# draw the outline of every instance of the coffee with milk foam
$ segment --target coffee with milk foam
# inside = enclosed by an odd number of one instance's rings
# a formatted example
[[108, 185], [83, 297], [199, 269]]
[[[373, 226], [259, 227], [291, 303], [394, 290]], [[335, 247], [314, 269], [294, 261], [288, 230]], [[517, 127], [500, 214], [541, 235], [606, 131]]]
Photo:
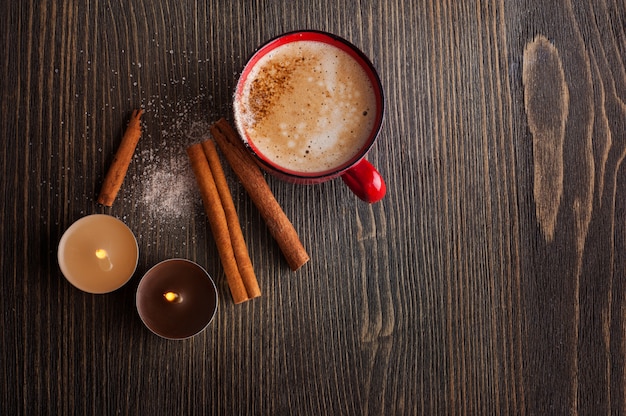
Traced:
[[287, 170], [305, 173], [323, 172], [339, 167], [354, 157], [366, 144], [372, 132], [376, 118], [376, 96], [368, 75], [359, 63], [346, 52], [332, 45], [315, 41], [295, 41], [278, 47], [261, 58], [251, 70], [244, 82], [240, 99], [235, 102], [236, 121], [241, 131], [245, 131], [248, 136], [243, 138], [250, 141], [263, 158]]

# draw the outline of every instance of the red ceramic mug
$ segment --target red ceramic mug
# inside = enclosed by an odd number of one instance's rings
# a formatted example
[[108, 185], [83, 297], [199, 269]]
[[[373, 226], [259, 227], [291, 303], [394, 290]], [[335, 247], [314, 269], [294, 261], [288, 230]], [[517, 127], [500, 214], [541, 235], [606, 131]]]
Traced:
[[377, 138], [383, 120], [384, 100], [380, 79], [370, 60], [356, 47], [340, 37], [324, 32], [307, 30], [287, 33], [271, 40], [256, 51], [243, 69], [235, 90], [233, 107], [236, 127], [245, 144], [265, 170], [287, 181], [304, 184], [314, 184], [340, 177], [359, 198], [372, 204], [385, 196], [386, 186], [381, 174], [364, 158]]

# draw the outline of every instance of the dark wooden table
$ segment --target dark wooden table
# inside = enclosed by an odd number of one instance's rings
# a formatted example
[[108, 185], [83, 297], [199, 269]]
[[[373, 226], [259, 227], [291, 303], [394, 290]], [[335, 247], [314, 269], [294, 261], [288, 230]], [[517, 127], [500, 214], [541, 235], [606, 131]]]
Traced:
[[[622, 166], [626, 151], [626, 5], [620, 0], [590, 1], [316, 1], [260, 2], [142, 0], [124, 1], [3, 1], [0, 6], [0, 39], [4, 56], [0, 68], [1, 207], [0, 414], [396, 415], [411, 414], [626, 414], [626, 171]], [[231, 120], [231, 96], [239, 72], [257, 45], [280, 33], [303, 28], [326, 30], [349, 39], [373, 59], [386, 91], [387, 113], [380, 137], [368, 157], [387, 178], [388, 195], [374, 206], [359, 202], [339, 180], [313, 186], [298, 186], [266, 178], [311, 256], [311, 261], [296, 273], [290, 271], [255, 207], [229, 168], [226, 172], [263, 294], [262, 298], [234, 306], [184, 148], [209, 136], [208, 126], [221, 117]], [[150, 333], [138, 317], [134, 302], [138, 280], [153, 264], [171, 257], [187, 258], [205, 266], [217, 283], [221, 307], [207, 330], [187, 341], [167, 341]], [[127, 285], [107, 295], [88, 295], [71, 286], [61, 275], [55, 254], [61, 234], [73, 221], [92, 213], [106, 213], [121, 219], [136, 233], [141, 253], [137, 272]], [[98, 205], [95, 198], [133, 108], [144, 108], [144, 132], [120, 194], [111, 209]]]

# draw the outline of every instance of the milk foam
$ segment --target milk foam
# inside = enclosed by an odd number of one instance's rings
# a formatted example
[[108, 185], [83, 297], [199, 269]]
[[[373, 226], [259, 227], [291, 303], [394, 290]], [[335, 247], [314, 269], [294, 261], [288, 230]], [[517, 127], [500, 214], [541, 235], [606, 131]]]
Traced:
[[259, 60], [246, 79], [240, 100], [235, 103], [235, 116], [239, 128], [246, 132], [247, 138], [262, 155], [275, 164], [292, 171], [307, 173], [322, 172], [342, 165], [355, 156], [365, 145], [372, 131], [376, 117], [376, 98], [371, 82], [363, 68], [347, 53], [336, 47], [325, 43], [312, 41], [296, 41], [278, 47]]

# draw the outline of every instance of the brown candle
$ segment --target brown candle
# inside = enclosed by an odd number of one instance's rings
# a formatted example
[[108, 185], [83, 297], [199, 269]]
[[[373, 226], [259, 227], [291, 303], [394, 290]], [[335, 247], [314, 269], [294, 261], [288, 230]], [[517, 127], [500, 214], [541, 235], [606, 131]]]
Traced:
[[166, 339], [183, 339], [188, 338], [202, 331], [212, 320], [217, 310], [218, 304], [217, 290], [214, 283], [206, 271], [199, 265], [191, 261], [183, 259], [170, 259], [157, 264], [148, 271], [142, 279], [137, 290], [136, 301], [137, 310], [143, 322], [152, 332]]

